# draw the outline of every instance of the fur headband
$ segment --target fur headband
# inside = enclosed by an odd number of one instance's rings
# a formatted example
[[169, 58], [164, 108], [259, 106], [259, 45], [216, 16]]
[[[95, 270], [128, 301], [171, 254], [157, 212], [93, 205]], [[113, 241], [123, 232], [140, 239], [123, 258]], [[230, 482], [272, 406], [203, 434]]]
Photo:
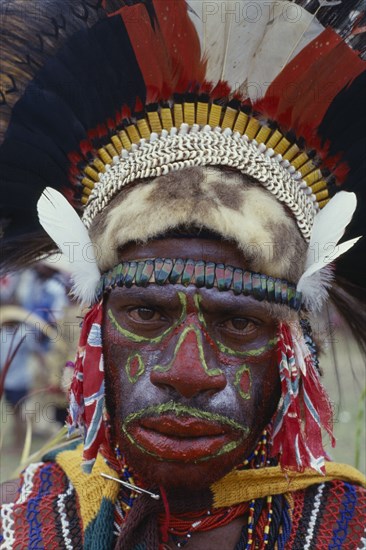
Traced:
[[296, 222], [288, 211], [273, 195], [238, 172], [218, 169], [214, 167], [195, 167], [178, 171], [127, 187], [116, 196], [101, 214], [97, 215], [88, 232], [95, 246], [99, 265], [103, 272], [118, 263], [118, 249], [131, 241], [143, 243], [181, 225], [202, 227], [216, 232], [226, 239], [235, 241], [246, 259], [248, 269], [265, 273], [272, 276], [285, 278], [293, 282], [297, 282], [303, 271], [307, 245], [299, 231]]

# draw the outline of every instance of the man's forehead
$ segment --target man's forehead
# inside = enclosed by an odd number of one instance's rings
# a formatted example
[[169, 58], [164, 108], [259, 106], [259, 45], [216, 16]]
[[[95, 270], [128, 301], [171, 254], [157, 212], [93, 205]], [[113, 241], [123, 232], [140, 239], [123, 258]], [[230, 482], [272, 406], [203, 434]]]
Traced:
[[230, 265], [244, 269], [248, 268], [248, 262], [242, 253], [234, 243], [227, 240], [218, 240], [210, 239], [206, 237], [202, 238], [198, 236], [193, 238], [181, 236], [180, 238], [170, 237], [152, 240], [145, 244], [133, 243], [128, 244], [119, 251], [119, 261], [141, 260], [157, 258], [177, 258], [197, 260], [219, 263]]

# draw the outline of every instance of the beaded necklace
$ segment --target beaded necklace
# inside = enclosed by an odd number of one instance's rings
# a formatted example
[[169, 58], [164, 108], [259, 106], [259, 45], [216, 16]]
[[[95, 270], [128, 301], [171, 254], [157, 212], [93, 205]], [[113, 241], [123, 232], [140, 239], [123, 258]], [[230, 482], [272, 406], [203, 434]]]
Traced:
[[[213, 509], [202, 512], [189, 513], [176, 515], [171, 515], [169, 523], [168, 532], [175, 545], [179, 548], [183, 548], [190, 540], [193, 534], [199, 532], [206, 532], [227, 525], [237, 518], [246, 514], [249, 508], [249, 503], [243, 503], [238, 505], [215, 510]], [[159, 524], [164, 523], [164, 518], [161, 514], [159, 517]]]

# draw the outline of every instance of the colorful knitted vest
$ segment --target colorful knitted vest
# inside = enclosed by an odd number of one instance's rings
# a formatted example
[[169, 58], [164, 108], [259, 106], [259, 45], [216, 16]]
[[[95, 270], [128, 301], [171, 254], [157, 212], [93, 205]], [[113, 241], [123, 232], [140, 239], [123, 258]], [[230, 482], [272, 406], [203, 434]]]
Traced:
[[[103, 458], [99, 456], [90, 475], [81, 472], [82, 446], [75, 443], [63, 449], [50, 453], [44, 457], [43, 462], [32, 464], [23, 471], [18, 497], [15, 503], [3, 505], [1, 512], [1, 549], [18, 550], [22, 549], [73, 550], [109, 550], [114, 548], [119, 532], [117, 524], [119, 484], [100, 477], [101, 472], [115, 476], [115, 472], [108, 467]], [[277, 495], [285, 499], [287, 519], [280, 527], [276, 541], [270, 541], [267, 547], [288, 550], [321, 550], [326, 549], [361, 550], [366, 548], [366, 494], [364, 477], [352, 467], [328, 462], [324, 478], [310, 470], [297, 474], [292, 473], [287, 476], [277, 467], [232, 472], [210, 487], [213, 508], [224, 507], [254, 499], [260, 499], [268, 495]], [[135, 545], [136, 550], [158, 550], [147, 543]], [[244, 516], [243, 525], [249, 520]]]

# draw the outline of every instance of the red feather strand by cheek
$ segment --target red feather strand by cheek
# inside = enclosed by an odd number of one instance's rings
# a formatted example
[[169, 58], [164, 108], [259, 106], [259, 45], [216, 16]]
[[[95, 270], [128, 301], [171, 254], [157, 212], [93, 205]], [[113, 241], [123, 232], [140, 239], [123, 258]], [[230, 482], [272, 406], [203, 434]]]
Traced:
[[77, 428], [81, 428], [84, 433], [84, 447], [82, 468], [87, 473], [91, 471], [99, 449], [107, 444], [106, 419], [104, 405], [104, 367], [101, 330], [103, 317], [102, 301], [91, 308], [84, 318], [77, 352], [73, 377], [69, 392], [70, 407], [67, 422], [70, 435]]
[[308, 467], [316, 470], [321, 473], [325, 473], [325, 460], [327, 456], [322, 444], [322, 428], [327, 431], [334, 447], [335, 443], [332, 431], [332, 407], [325, 390], [320, 382], [319, 377], [314, 365], [311, 353], [306, 344], [299, 327], [291, 327], [282, 323], [279, 328], [279, 339], [277, 351], [281, 384], [281, 397], [273, 422], [273, 443], [272, 452], [273, 456], [280, 454], [281, 467], [295, 469], [301, 471]]

